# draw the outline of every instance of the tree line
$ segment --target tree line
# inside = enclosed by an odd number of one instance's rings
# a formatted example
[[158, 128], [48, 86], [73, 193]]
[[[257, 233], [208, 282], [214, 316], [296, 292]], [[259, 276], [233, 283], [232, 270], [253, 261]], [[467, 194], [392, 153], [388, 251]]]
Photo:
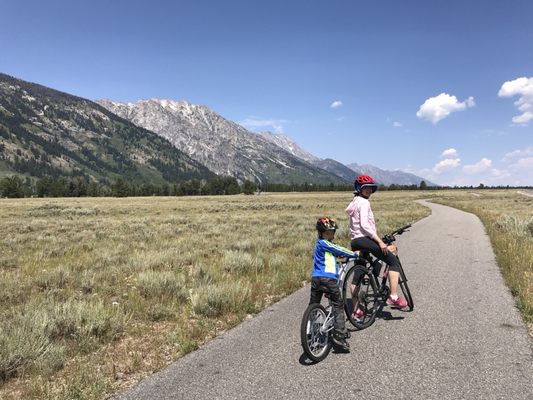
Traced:
[[[288, 184], [271, 183], [259, 184], [250, 181], [238, 182], [235, 178], [227, 176], [219, 176], [207, 179], [196, 179], [170, 184], [157, 185], [148, 183], [138, 184], [129, 182], [121, 178], [111, 181], [96, 182], [84, 176], [74, 177], [60, 177], [46, 176], [37, 180], [33, 180], [28, 177], [23, 179], [17, 174], [0, 179], [0, 197], [14, 198], [35, 197], [120, 197], [143, 196], [180, 196], [203, 195], [220, 195], [251, 194], [264, 192], [307, 192], [330, 191], [352, 191], [354, 187], [350, 184], [341, 185], [332, 183], [323, 185], [306, 183], [298, 184], [294, 183]], [[428, 190], [509, 188], [509, 186], [490, 187], [483, 184], [476, 186], [453, 187], [441, 186], [429, 186], [422, 180], [419, 185], [403, 185], [393, 184], [388, 186], [380, 185], [379, 190]]]
[[258, 190], [258, 185], [250, 181], [246, 181], [240, 184], [234, 177], [220, 176], [208, 179], [194, 179], [177, 183], [160, 185], [148, 183], [140, 184], [129, 182], [121, 177], [112, 182], [107, 180], [98, 183], [83, 176], [77, 177], [59, 177], [47, 176], [37, 180], [33, 180], [28, 177], [24, 179], [17, 175], [0, 178], [0, 197], [16, 198], [31, 197], [118, 197], [141, 196], [175, 196], [198, 195], [213, 195], [252, 194]]

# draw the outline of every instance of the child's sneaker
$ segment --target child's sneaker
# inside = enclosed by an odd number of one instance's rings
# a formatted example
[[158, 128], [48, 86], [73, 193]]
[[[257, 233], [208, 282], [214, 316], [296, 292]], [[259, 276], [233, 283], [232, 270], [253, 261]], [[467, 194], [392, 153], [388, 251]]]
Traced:
[[362, 319], [366, 316], [366, 312], [362, 310], [362, 309], [358, 307], [355, 311], [352, 312], [352, 318], [358, 321]]
[[404, 308], [408, 306], [407, 301], [400, 297], [400, 296], [395, 300], [392, 299], [391, 296], [388, 296], [387, 301], [386, 299], [387, 304], [392, 306], [400, 308]]
[[350, 347], [344, 336], [344, 334], [336, 334], [336, 333], [332, 335], [332, 339], [333, 343], [341, 349], [345, 351], [349, 351], [350, 349]]

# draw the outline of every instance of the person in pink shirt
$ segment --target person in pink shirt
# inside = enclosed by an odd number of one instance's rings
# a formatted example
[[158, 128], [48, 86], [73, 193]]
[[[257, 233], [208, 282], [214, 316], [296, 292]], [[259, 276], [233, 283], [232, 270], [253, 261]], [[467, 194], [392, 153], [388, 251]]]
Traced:
[[[345, 210], [350, 219], [350, 228], [351, 246], [352, 250], [366, 251], [388, 264], [389, 268], [390, 295], [387, 299], [387, 304], [402, 308], [407, 307], [407, 302], [402, 298], [398, 296], [399, 260], [388, 248], [377, 232], [374, 217], [369, 200], [370, 196], [377, 190], [377, 186], [372, 177], [365, 175], [361, 175], [356, 178], [354, 184], [354, 198]], [[364, 312], [355, 301], [352, 316], [357, 319], [364, 317]], [[359, 279], [362, 278], [355, 273], [353, 282], [354, 288], [352, 295], [356, 298], [359, 288]]]

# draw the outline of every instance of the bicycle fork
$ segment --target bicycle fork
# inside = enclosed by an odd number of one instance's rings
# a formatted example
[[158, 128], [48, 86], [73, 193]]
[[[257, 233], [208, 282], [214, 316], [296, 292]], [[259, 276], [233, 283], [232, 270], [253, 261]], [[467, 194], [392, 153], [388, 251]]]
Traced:
[[322, 334], [326, 334], [330, 332], [334, 328], [334, 324], [333, 322], [334, 318], [332, 310], [332, 306], [330, 302], [328, 313], [325, 319], [320, 328], [320, 333]]

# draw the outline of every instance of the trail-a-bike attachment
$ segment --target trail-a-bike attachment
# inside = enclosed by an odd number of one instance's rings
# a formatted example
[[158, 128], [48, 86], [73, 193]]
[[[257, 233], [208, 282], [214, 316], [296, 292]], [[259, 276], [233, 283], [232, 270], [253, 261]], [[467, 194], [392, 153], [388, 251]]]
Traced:
[[[330, 300], [328, 294], [323, 294], [328, 300], [328, 306], [317, 303], [310, 304], [305, 311], [302, 318], [300, 335], [302, 348], [309, 359], [315, 362], [319, 362], [326, 358], [330, 351], [333, 345], [332, 340], [334, 329], [334, 321], [333, 308]], [[344, 278], [348, 269], [354, 267], [356, 258], [342, 258], [339, 267], [339, 279], [338, 284], [341, 291], [343, 287]]]
[[[388, 285], [388, 266], [383, 262], [377, 259], [367, 252], [361, 252], [359, 258], [355, 260], [355, 265], [349, 268], [343, 281], [343, 286], [342, 291], [345, 311], [347, 318], [353, 326], [359, 330], [367, 328], [373, 324], [378, 314], [385, 305], [387, 297], [390, 295], [390, 289]], [[400, 261], [400, 273], [398, 285], [408, 305], [408, 311], [414, 310], [414, 303], [407, 282], [406, 276]], [[405, 233], [412, 225], [407, 225], [389, 234], [382, 237], [383, 242], [388, 245], [392, 244], [396, 240], [396, 236]], [[358, 301], [358, 307], [364, 312], [358, 317], [353, 317], [354, 303]], [[356, 272], [360, 276], [358, 285], [353, 282]], [[393, 253], [398, 257], [397, 248]]]

